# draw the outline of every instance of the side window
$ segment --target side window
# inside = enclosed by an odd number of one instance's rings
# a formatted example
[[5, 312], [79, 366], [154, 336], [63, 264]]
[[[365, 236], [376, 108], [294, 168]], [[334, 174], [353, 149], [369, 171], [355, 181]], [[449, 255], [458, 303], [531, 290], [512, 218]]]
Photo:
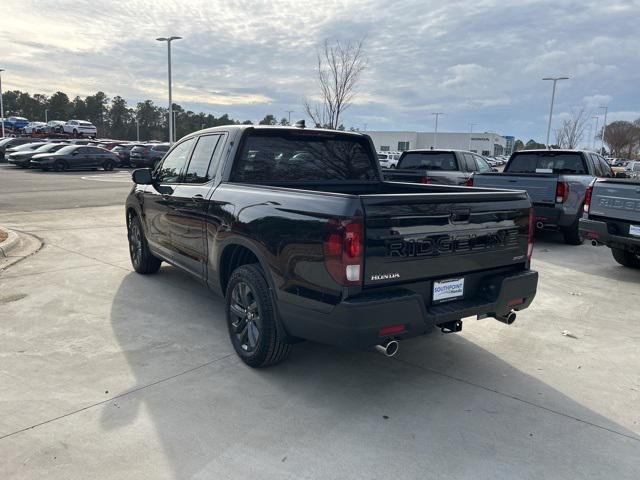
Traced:
[[601, 157], [599, 157], [600, 162], [604, 177], [612, 178], [614, 176], [610, 166], [606, 161], [606, 160]]
[[205, 183], [212, 179], [217, 166], [213, 164], [212, 159], [214, 158], [216, 147], [222, 135], [206, 135], [199, 138], [195, 147], [189, 164], [186, 173], [184, 183]]
[[472, 172], [476, 171], [477, 169], [476, 163], [475, 163], [473, 155], [469, 153], [464, 153], [464, 159], [467, 171]]
[[478, 168], [478, 171], [481, 173], [487, 172], [491, 172], [491, 167], [486, 161], [483, 157], [475, 156], [476, 163]]
[[601, 177], [602, 177], [604, 172], [603, 173], [602, 168], [598, 158], [595, 154], [590, 154], [590, 157], [594, 167], [594, 172], [596, 176]]
[[75, 151], [78, 154], [89, 154], [91, 149], [88, 147], [80, 147], [75, 150]]
[[195, 138], [191, 138], [175, 146], [173, 150], [167, 154], [163, 161], [159, 166], [156, 172], [156, 177], [159, 183], [178, 183], [180, 179], [180, 176], [184, 168], [190, 153], [192, 147], [195, 142]]

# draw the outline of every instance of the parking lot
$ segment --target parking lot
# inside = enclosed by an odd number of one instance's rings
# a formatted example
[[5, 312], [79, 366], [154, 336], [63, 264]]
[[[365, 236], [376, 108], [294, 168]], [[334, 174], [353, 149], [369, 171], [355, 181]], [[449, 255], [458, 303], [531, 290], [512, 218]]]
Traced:
[[606, 248], [565, 245], [555, 233], [537, 237], [533, 268], [540, 272], [539, 294], [531, 308], [520, 313], [511, 327], [490, 319], [466, 319], [462, 333], [446, 335], [439, 333], [403, 342], [396, 358], [386, 358], [374, 352], [347, 351], [308, 342], [297, 344], [288, 362], [266, 370], [251, 370], [236, 357], [228, 338], [223, 302], [186, 274], [165, 264], [157, 276], [138, 276], [129, 265], [123, 204], [129, 186], [129, 171], [48, 173], [20, 170], [0, 164], [0, 224], [39, 238], [44, 245], [38, 252], [0, 273], [0, 351], [2, 355], [0, 409], [0, 478], [84, 479], [89, 478], [336, 478], [591, 478], [640, 479], [640, 273], [617, 265]]

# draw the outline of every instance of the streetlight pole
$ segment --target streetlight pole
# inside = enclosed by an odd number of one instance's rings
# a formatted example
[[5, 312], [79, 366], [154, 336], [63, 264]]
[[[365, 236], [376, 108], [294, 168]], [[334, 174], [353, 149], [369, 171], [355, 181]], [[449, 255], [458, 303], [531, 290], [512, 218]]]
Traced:
[[599, 109], [604, 109], [603, 130], [601, 140], [601, 148], [599, 153], [603, 156], [604, 146], [604, 141], [607, 123], [606, 124], [607, 118], [608, 106], [600, 106]]
[[290, 126], [291, 124], [291, 113], [295, 112], [292, 110], [287, 110], [286, 113], [288, 113], [288, 122]]
[[174, 141], [176, 138], [177, 128], [177, 124], [176, 120], [178, 111], [174, 111], [173, 114], [173, 126], [174, 130], [173, 133]]
[[437, 143], [437, 138], [438, 124], [438, 120], [439, 116], [443, 114], [443, 112], [434, 112], [430, 114], [434, 116], [435, 116], [435, 125], [434, 136], [433, 147], [435, 150]]
[[554, 103], [556, 87], [556, 83], [560, 80], [567, 80], [571, 77], [546, 77], [542, 79], [549, 82], [549, 80], [553, 81], [553, 85], [549, 117], [548, 121], [548, 125], [546, 139], [546, 146], [549, 150], [549, 142], [552, 119]]
[[4, 111], [3, 104], [2, 85], [2, 81], [1, 76], [4, 69], [0, 69], [0, 118], [2, 125], [2, 136], [4, 139], [5, 135], [5, 126]]
[[596, 137], [598, 133], [598, 125], [599, 117], [597, 116], [591, 116], [593, 117], [591, 118], [596, 120], [595, 125], [595, 134], [593, 135], [591, 145], [592, 143], [592, 148], [595, 152]]
[[48, 123], [48, 109], [45, 109], [45, 123]]
[[173, 130], [172, 99], [172, 86], [171, 63], [171, 43], [172, 41], [181, 39], [183, 37], [175, 36], [169, 37], [160, 37], [155, 39], [158, 41], [163, 41], [167, 42], [168, 64], [168, 84], [169, 106], [168, 110], [169, 130], [169, 143], [172, 144], [174, 140]]
[[468, 150], [471, 151], [471, 139], [473, 131], [473, 127], [478, 124], [476, 123], [469, 123], [470, 130], [469, 137], [469, 141]]

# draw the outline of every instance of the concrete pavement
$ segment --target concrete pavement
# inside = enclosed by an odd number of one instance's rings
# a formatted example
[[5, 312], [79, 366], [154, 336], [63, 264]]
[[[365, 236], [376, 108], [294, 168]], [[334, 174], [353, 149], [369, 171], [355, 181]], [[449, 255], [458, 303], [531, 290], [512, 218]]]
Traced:
[[251, 370], [237, 359], [228, 340], [222, 302], [198, 282], [172, 267], [164, 266], [156, 276], [140, 276], [130, 270], [122, 206], [0, 214], [0, 223], [38, 236], [45, 242], [40, 252], [0, 273], [0, 477], [5, 479], [240, 478], [281, 479], [448, 478], [599, 478], [640, 479], [640, 273], [617, 266], [606, 249], [564, 246], [551, 236], [537, 241], [534, 266], [541, 272], [540, 292], [532, 308], [520, 313], [516, 324], [507, 326], [490, 319], [465, 321], [461, 335], [436, 334], [402, 343], [398, 357], [389, 360], [375, 353], [346, 351], [310, 343], [298, 344], [287, 363], [265, 370]]

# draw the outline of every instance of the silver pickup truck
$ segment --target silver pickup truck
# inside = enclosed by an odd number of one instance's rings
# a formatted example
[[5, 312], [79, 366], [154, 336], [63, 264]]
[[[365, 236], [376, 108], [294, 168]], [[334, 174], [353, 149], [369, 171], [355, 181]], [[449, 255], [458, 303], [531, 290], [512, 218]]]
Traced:
[[611, 248], [614, 259], [622, 265], [634, 268], [640, 268], [640, 180], [609, 179], [596, 181], [587, 189], [585, 208], [586, 218], [580, 219], [580, 234], [584, 237], [590, 239], [594, 246], [605, 245]]
[[385, 180], [397, 182], [452, 185], [473, 186], [473, 177], [475, 173], [498, 171], [491, 167], [483, 157], [470, 152], [449, 149], [445, 150], [408, 150], [403, 152], [396, 167], [392, 169], [382, 169]]
[[593, 152], [574, 150], [530, 150], [514, 152], [506, 165], [503, 173], [490, 173], [476, 174], [474, 178], [474, 187], [504, 188], [527, 191], [534, 207], [536, 228], [560, 230], [563, 234], [565, 242], [572, 245], [578, 245], [583, 242], [579, 232], [579, 221], [582, 216], [587, 189], [594, 179], [600, 177], [612, 178], [614, 176], [610, 167], [603, 157]]

